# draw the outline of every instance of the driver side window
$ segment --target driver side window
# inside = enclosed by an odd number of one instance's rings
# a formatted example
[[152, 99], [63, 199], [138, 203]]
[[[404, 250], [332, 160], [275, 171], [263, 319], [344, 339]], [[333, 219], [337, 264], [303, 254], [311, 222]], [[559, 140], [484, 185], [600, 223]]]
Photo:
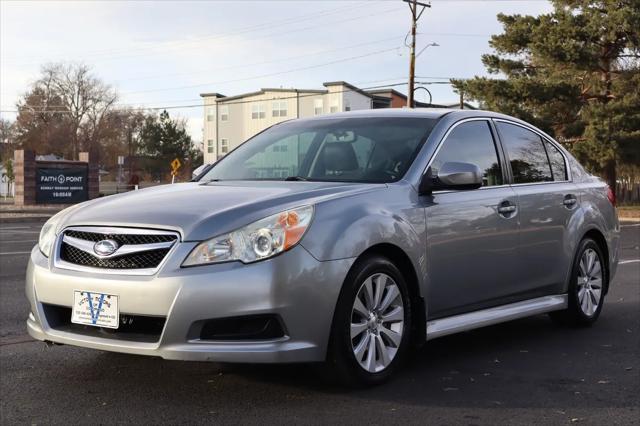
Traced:
[[503, 184], [503, 178], [499, 160], [493, 136], [488, 122], [484, 120], [463, 123], [454, 128], [444, 142], [431, 165], [432, 171], [435, 175], [439, 171], [443, 164], [449, 162], [459, 162], [475, 164], [483, 171], [483, 186], [494, 186]]

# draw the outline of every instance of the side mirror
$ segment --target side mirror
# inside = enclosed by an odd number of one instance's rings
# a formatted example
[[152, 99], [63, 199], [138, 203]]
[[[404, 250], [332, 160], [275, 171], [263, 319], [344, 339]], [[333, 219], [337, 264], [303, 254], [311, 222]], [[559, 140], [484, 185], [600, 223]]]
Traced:
[[476, 189], [482, 186], [483, 180], [483, 174], [480, 168], [474, 164], [458, 162], [445, 162], [435, 176], [431, 168], [429, 168], [423, 177], [419, 187], [419, 191], [421, 195], [430, 194], [436, 190], [447, 190]]
[[209, 164], [205, 163], [193, 170], [192, 175], [192, 181], [195, 181], [203, 174], [210, 169], [211, 164]]

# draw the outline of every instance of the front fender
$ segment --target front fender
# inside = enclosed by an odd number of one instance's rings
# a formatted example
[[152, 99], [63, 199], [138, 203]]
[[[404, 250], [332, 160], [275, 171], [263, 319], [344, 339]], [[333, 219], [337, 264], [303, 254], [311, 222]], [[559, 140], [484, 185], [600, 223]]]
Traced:
[[301, 243], [317, 260], [325, 261], [349, 258], [356, 258], [368, 249], [379, 244], [390, 244], [398, 247], [409, 257], [419, 278], [421, 288], [425, 275], [425, 235], [426, 229], [424, 207], [419, 204], [415, 192], [408, 184], [390, 186], [384, 193], [364, 194], [354, 197], [329, 201], [316, 205], [315, 217], [311, 227]]

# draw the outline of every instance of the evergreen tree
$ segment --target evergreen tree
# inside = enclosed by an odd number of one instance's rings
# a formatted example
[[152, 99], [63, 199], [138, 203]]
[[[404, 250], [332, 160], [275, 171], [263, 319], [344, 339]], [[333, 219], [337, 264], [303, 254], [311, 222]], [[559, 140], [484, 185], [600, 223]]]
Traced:
[[201, 152], [194, 147], [191, 138], [185, 129], [185, 120], [172, 119], [166, 110], [158, 116], [147, 116], [139, 136], [139, 145], [140, 153], [148, 158], [146, 170], [161, 179], [166, 177], [170, 170], [170, 164], [176, 157], [183, 163], [180, 172], [185, 173], [199, 161], [201, 162]]
[[552, 0], [553, 12], [539, 16], [497, 15], [504, 28], [504, 33], [492, 37], [490, 44], [495, 52], [481, 57], [489, 73], [500, 74], [507, 78], [495, 79], [477, 77], [470, 80], [453, 80], [454, 87], [468, 98], [480, 101], [483, 108], [499, 111], [516, 116], [533, 123], [551, 134], [575, 153], [585, 165], [604, 176], [611, 188], [615, 189], [617, 163], [636, 164], [640, 161], [640, 0]]

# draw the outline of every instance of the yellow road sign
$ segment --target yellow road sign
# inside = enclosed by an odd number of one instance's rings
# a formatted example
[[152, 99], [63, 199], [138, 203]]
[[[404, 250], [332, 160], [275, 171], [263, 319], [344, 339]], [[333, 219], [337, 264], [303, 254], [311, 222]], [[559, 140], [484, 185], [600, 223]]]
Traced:
[[177, 158], [176, 158], [171, 162], [171, 166], [172, 170], [171, 174], [175, 176], [176, 175], [178, 170], [181, 166], [181, 163], [179, 159]]

